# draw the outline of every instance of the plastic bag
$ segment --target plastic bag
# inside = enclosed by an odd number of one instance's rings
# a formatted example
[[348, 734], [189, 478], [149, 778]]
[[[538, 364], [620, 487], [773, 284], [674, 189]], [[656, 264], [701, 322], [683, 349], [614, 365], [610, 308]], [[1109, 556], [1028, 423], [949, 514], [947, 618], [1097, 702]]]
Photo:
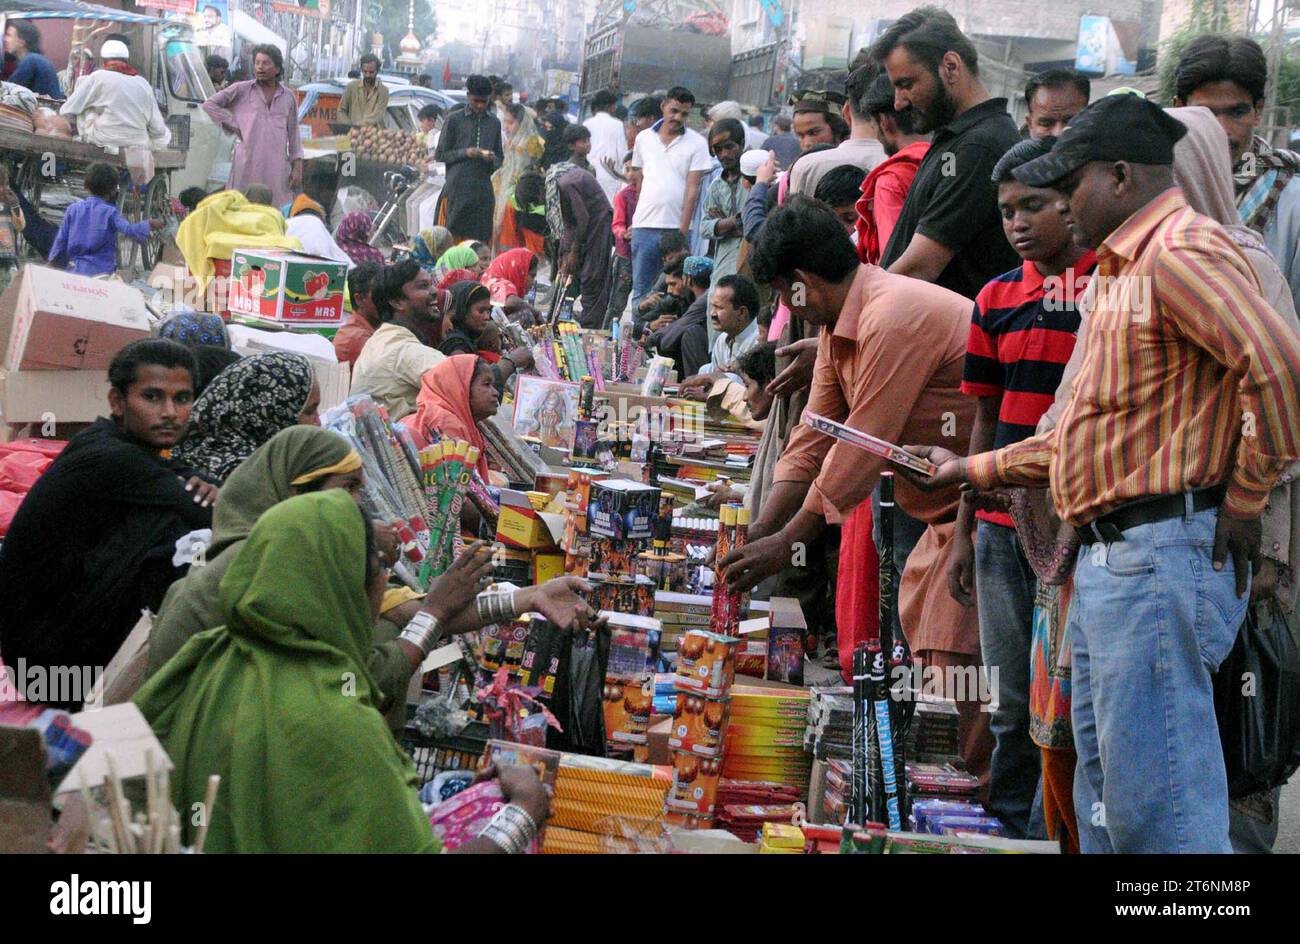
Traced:
[[559, 656], [554, 691], [550, 700], [551, 709], [558, 719], [563, 730], [547, 729], [547, 749], [601, 757], [605, 756], [606, 738], [603, 697], [611, 637], [607, 625], [592, 632], [560, 631]]
[[1284, 784], [1300, 765], [1300, 651], [1280, 607], [1275, 604], [1250, 607], [1232, 650], [1214, 678], [1215, 704], [1231, 799], [1243, 797]]

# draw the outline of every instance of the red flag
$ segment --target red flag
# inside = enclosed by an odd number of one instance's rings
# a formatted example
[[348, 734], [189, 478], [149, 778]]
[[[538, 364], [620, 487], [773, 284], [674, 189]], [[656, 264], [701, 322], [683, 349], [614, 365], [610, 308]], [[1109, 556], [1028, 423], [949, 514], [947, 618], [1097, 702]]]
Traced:
[[449, 59], [445, 64], [443, 72], [443, 84], [444, 88], [449, 87], [451, 80], [451, 71]]

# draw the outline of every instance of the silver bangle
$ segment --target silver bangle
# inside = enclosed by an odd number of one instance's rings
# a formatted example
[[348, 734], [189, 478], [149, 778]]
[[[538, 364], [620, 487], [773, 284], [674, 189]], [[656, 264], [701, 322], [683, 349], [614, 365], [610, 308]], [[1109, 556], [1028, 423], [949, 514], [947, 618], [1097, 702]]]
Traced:
[[521, 854], [535, 838], [538, 831], [536, 823], [528, 812], [516, 804], [507, 804], [495, 813], [479, 836], [490, 840], [508, 854]]
[[420, 652], [422, 657], [427, 656], [432, 650], [440, 637], [438, 620], [426, 611], [420, 610], [406, 625], [398, 638], [415, 646]]
[[479, 833], [480, 837], [493, 843], [504, 853], [510, 855], [522, 855], [526, 847], [520, 844], [516, 838], [490, 823]]
[[517, 804], [511, 803], [502, 808], [499, 812], [516, 821], [531, 836], [535, 836], [540, 830], [539, 825], [525, 808]]
[[491, 625], [516, 618], [519, 614], [516, 608], [516, 589], [505, 591], [490, 591], [479, 594], [476, 599], [477, 612], [480, 622], [484, 625]]

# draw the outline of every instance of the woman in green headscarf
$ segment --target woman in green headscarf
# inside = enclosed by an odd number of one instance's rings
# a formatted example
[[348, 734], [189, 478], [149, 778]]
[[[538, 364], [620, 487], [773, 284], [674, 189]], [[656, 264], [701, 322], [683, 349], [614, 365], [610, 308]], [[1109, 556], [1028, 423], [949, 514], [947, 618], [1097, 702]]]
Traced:
[[462, 268], [473, 270], [477, 267], [479, 260], [478, 254], [469, 241], [452, 247], [444, 252], [437, 260], [437, 272], [438, 276], [455, 269]]
[[[213, 852], [434, 852], [440, 849], [415, 792], [416, 774], [413, 764], [391, 736], [377, 708], [377, 688], [366, 664], [372, 630], [387, 579], [369, 523], [347, 492], [333, 489], [290, 498], [265, 511], [232, 561], [219, 589], [224, 625], [195, 636], [134, 698], [174, 763], [174, 799], [179, 809], [190, 810], [204, 798], [210, 774], [221, 776], [220, 790], [210, 817], [206, 848]], [[539, 824], [547, 813], [547, 797], [537, 779], [502, 771], [501, 787], [513, 806]], [[473, 583], [450, 581], [442, 600], [447, 613], [464, 607], [474, 598]], [[460, 848], [465, 851], [495, 851], [493, 842], [480, 838]], [[185, 842], [193, 842], [195, 827], [184, 816]]]

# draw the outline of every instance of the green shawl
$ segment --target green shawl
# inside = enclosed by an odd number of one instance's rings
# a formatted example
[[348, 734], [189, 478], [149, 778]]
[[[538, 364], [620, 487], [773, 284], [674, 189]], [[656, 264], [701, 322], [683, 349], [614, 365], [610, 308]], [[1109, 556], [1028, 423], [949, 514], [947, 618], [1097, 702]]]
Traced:
[[449, 249], [441, 255], [437, 261], [438, 270], [445, 272], [458, 268], [473, 268], [478, 262], [478, 255], [473, 249], [466, 245], [460, 244]]
[[417, 797], [414, 765], [393, 739], [376, 707], [375, 685], [365, 665], [373, 628], [365, 585], [365, 523], [352, 497], [339, 489], [289, 498], [261, 516], [221, 581], [220, 600], [227, 625], [197, 634], [134, 698], [174, 762], [173, 791], [189, 843], [195, 838], [189, 810], [203, 799], [210, 773], [222, 779], [206, 842], [211, 852], [435, 852], [440, 849]]
[[[220, 583], [247, 537], [265, 511], [294, 495], [291, 483], [300, 476], [340, 463], [352, 449], [348, 442], [334, 432], [313, 426], [297, 425], [281, 431], [254, 452], [232, 472], [220, 492], [213, 514], [213, 537], [201, 565], [192, 566], [185, 578], [172, 584], [164, 598], [150, 634], [147, 676], [151, 676], [175, 656], [192, 636], [225, 622], [219, 596]], [[380, 619], [367, 665], [393, 715], [389, 724], [399, 730], [405, 721], [405, 698], [411, 675], [408, 657], [393, 643], [399, 633], [391, 622]]]

